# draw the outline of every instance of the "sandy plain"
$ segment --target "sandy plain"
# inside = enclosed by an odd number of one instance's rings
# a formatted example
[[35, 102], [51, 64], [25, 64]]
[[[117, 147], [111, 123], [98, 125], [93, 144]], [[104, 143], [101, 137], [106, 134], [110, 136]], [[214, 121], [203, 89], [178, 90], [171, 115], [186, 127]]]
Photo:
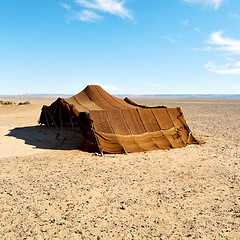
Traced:
[[63, 132], [57, 141], [54, 137], [57, 130], [51, 130], [37, 126], [41, 105], [51, 103], [54, 99], [36, 99], [12, 99], [16, 101], [30, 100], [32, 104], [24, 106], [0, 106], [0, 239], [240, 239], [240, 100], [220, 99], [136, 99], [137, 102], [152, 105], [165, 105], [169, 107], [181, 106], [186, 119], [195, 137], [207, 143], [200, 145], [190, 145], [180, 149], [146, 152], [123, 155], [105, 154], [103, 157], [74, 149], [76, 138]]

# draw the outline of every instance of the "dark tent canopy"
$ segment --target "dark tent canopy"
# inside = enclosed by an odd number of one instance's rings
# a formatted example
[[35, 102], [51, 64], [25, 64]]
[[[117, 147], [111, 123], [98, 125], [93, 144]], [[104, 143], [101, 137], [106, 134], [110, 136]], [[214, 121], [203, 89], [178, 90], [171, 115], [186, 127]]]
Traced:
[[164, 106], [152, 107], [148, 107], [143, 105], [139, 105], [127, 98], [122, 99], [112, 96], [99, 86], [95, 85], [89, 85], [81, 92], [69, 98], [59, 98], [49, 106], [43, 106], [39, 122], [47, 126], [66, 127], [70, 127], [78, 129], [82, 133], [84, 140], [79, 143], [79, 148], [83, 150], [90, 151], [113, 153], [136, 152], [161, 149], [177, 148], [187, 146], [185, 145], [199, 142], [193, 137], [180, 108], [168, 108]]

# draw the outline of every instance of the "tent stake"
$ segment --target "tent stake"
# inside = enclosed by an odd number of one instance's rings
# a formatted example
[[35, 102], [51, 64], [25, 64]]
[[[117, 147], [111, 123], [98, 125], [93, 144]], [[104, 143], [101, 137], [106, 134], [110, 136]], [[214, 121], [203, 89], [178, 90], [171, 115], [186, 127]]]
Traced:
[[189, 136], [188, 137], [187, 144], [189, 144], [190, 138], [192, 133], [191, 132], [190, 130], [189, 132]]

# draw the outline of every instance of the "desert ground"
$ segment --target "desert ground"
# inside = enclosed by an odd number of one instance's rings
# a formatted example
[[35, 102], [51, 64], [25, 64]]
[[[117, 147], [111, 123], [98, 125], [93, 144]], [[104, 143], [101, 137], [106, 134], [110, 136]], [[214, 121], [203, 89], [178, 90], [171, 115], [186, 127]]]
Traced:
[[127, 154], [104, 154], [104, 156], [80, 151], [75, 149], [79, 137], [63, 131], [56, 140], [56, 130], [38, 126], [38, 120], [42, 104], [50, 104], [54, 99], [8, 99], [16, 102], [31, 100], [31, 105], [22, 105], [0, 106], [0, 239], [217, 239], [240, 239], [240, 99], [134, 99], [139, 103], [151, 105], [165, 105], [169, 107], [180, 106], [195, 137], [206, 144], [190, 145], [180, 149], [166, 150]]

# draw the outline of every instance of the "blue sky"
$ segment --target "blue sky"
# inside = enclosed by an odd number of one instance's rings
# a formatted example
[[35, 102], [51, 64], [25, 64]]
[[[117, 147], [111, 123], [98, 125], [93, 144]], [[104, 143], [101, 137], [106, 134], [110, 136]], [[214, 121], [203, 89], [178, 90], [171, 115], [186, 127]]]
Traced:
[[203, 93], [218, 93], [235, 94], [240, 92], [240, 0], [103, 0], [1, 0], [0, 11], [0, 94], [53, 93], [75, 94], [80, 91], [88, 84], [99, 84], [111, 93], [154, 94]]

